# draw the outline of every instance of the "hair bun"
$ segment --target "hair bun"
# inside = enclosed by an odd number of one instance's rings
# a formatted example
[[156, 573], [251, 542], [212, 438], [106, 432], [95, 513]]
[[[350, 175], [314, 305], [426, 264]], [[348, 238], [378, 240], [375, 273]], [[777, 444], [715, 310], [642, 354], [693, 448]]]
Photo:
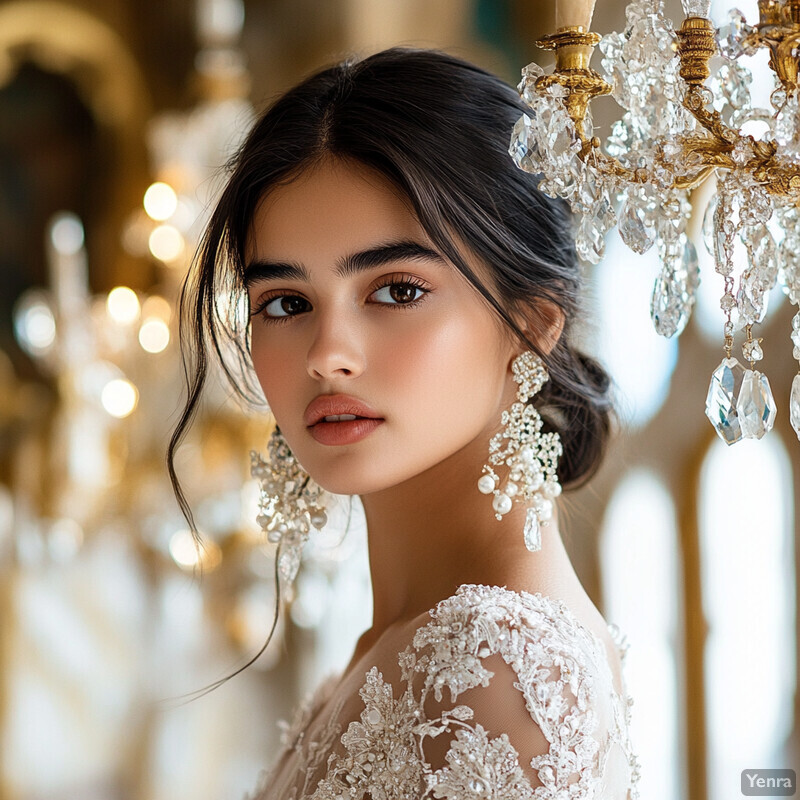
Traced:
[[604, 367], [594, 358], [567, 345], [553, 350], [548, 366], [550, 378], [541, 391], [543, 416], [560, 435], [563, 451], [557, 470], [558, 478], [564, 489], [576, 489], [588, 482], [597, 471], [604, 456], [616, 414], [612, 398], [612, 381]]

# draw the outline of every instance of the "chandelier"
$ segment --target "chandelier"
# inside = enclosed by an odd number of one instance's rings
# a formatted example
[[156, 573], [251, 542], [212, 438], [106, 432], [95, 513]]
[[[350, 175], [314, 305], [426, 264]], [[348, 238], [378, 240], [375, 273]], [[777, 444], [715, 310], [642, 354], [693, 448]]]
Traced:
[[[538, 187], [548, 195], [568, 200], [576, 219], [576, 247], [581, 259], [596, 264], [603, 258], [606, 233], [616, 225], [624, 244], [640, 255], [655, 245], [662, 265], [651, 295], [650, 314], [656, 331], [665, 338], [681, 334], [691, 314], [700, 279], [697, 250], [685, 231], [692, 211], [690, 191], [712, 177], [717, 187], [703, 214], [703, 239], [725, 284], [719, 305], [724, 313], [724, 357], [711, 377], [704, 411], [720, 437], [728, 446], [744, 438], [760, 439], [775, 424], [776, 408], [767, 376], [754, 368], [763, 355], [760, 338], [753, 338], [751, 327], [764, 321], [769, 293], [778, 281], [791, 303], [800, 305], [800, 99], [797, 84], [800, 59], [800, 0], [758, 0], [759, 22], [751, 27], [738, 9], [729, 11], [727, 24], [717, 29], [709, 18], [711, 0], [681, 0], [686, 17], [678, 31], [664, 15], [663, 0], [634, 0], [626, 7], [626, 29], [603, 36], [589, 30], [595, 0], [556, 0], [556, 32], [536, 42], [540, 48], [555, 51], [555, 67], [549, 74], [534, 62], [524, 67], [518, 90], [530, 108], [514, 125], [509, 151], [519, 168], [542, 177]], [[767, 109], [752, 106], [750, 94], [751, 73], [739, 57], [753, 54], [766, 47], [775, 83]], [[594, 133], [589, 101], [609, 93], [625, 111], [603, 146]], [[790, 422], [800, 439], [800, 367], [790, 387]], [[800, 360], [800, 311], [792, 319], [793, 358]], [[736, 330], [747, 335], [741, 348], [748, 370], [731, 354]], [[746, 254], [735, 293], [734, 249]], [[595, 46], [602, 52], [602, 75], [588, 66]], [[761, 128], [759, 137], [743, 130]]]

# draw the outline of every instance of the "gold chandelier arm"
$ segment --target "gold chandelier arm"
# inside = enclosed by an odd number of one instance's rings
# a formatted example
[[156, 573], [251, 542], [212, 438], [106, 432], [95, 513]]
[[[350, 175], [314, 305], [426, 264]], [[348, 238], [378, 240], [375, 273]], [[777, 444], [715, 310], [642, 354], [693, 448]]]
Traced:
[[580, 159], [588, 163], [599, 172], [613, 175], [629, 183], [645, 183], [648, 179], [647, 171], [642, 169], [631, 170], [625, 166], [617, 159], [604, 153], [600, 148], [600, 143], [598, 137], [588, 138], [580, 136], [582, 146], [577, 154]]
[[[745, 137], [725, 124], [719, 112], [707, 109], [708, 91], [703, 85], [709, 74], [708, 61], [716, 50], [713, 25], [709, 20], [695, 17], [686, 19], [678, 32], [679, 54], [681, 63], [680, 74], [688, 86], [682, 104], [709, 134], [708, 136], [691, 136], [683, 138], [680, 158], [684, 163], [699, 159], [706, 174], [716, 167], [732, 169], [743, 164], [736, 159], [742, 159], [752, 174], [771, 174], [777, 166], [772, 163], [777, 147], [776, 142], [756, 142], [752, 136]], [[778, 73], [785, 87], [789, 81], [793, 87], [797, 74], [797, 61], [791, 54], [795, 47], [790, 44], [788, 51], [781, 51], [782, 44], [768, 42], [759, 31], [760, 43], [771, 44], [772, 56], [771, 63], [782, 61], [786, 79]], [[784, 43], [800, 36], [800, 26], [794, 36], [782, 38]], [[792, 183], [788, 176], [781, 184], [787, 189]], [[762, 19], [766, 5], [761, 3]], [[778, 51], [785, 52], [786, 56], [777, 56]], [[736, 154], [737, 146], [742, 149]], [[783, 189], [780, 194], [788, 194]], [[793, 175], [795, 170], [788, 169]]]
[[797, 29], [787, 34], [777, 46], [771, 49], [771, 55], [770, 64], [778, 76], [785, 90], [789, 93], [796, 89], [798, 77], [798, 59], [796, 54], [800, 45], [800, 26], [793, 26]]
[[701, 184], [704, 180], [710, 176], [714, 169], [714, 165], [706, 165], [697, 172], [689, 176], [683, 176], [675, 179], [670, 187], [672, 188], [684, 190], [693, 188]]
[[690, 85], [687, 89], [683, 101], [683, 105], [710, 135], [720, 151], [732, 148], [738, 138], [738, 133], [726, 126], [719, 112], [715, 110], [709, 111], [706, 106], [707, 99], [706, 92], [700, 85]]
[[610, 87], [597, 72], [586, 67], [564, 68], [550, 75], [541, 76], [536, 82], [536, 88], [541, 91], [546, 91], [554, 85], [558, 84], [566, 89], [564, 100], [569, 114], [578, 130], [582, 130], [587, 107], [592, 97], [610, 93]]
[[[716, 167], [729, 169], [744, 166], [753, 176], [771, 194], [791, 199], [796, 204], [800, 204], [800, 166], [775, 160], [778, 147], [775, 141], [757, 141], [751, 136], [744, 136], [725, 125], [718, 111], [707, 111], [701, 87], [691, 85], [684, 99], [684, 105], [708, 132], [710, 136], [691, 136], [683, 138], [681, 158], [685, 161], [694, 156], [702, 162], [706, 175]], [[737, 162], [735, 152], [740, 142], [744, 142], [743, 153], [750, 154], [743, 163]]]
[[763, 185], [768, 193], [791, 200], [796, 206], [800, 206], [800, 166], [771, 161], [753, 170], [754, 179]]

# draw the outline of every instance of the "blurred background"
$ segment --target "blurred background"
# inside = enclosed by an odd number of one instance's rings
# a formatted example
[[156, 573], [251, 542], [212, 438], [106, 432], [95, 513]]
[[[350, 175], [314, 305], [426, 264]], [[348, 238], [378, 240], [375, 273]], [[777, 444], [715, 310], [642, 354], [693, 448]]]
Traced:
[[[371, 618], [363, 517], [355, 497], [312, 543], [272, 643], [252, 666], [211, 693], [185, 704], [179, 698], [231, 673], [256, 654], [269, 633], [274, 605], [273, 550], [254, 523], [257, 490], [249, 475], [249, 449], [264, 451], [272, 420], [240, 408], [220, 381], [213, 383], [178, 460], [178, 471], [207, 546], [197, 553], [168, 481], [163, 455], [183, 397], [175, 315], [176, 294], [222, 178], [220, 170], [259, 110], [307, 73], [352, 53], [366, 54], [397, 43], [440, 47], [485, 66], [515, 85], [525, 63], [551, 61], [533, 42], [554, 27], [552, 2], [532, 0], [0, 0], [0, 799], [5, 800], [215, 800], [244, 797], [271, 762], [280, 734], [275, 724], [328, 672], [341, 669]], [[776, 287], [763, 325], [764, 361], [778, 410], [774, 429], [761, 440], [723, 445], [703, 412], [708, 383], [723, 354], [722, 280], [700, 244], [701, 287], [692, 318], [677, 341], [654, 332], [648, 304], [659, 267], [655, 253], [635, 256], [613, 230], [604, 262], [587, 270], [587, 317], [581, 344], [611, 370], [623, 421], [602, 470], [586, 488], [562, 497], [562, 532], [578, 573], [598, 608], [627, 634], [634, 746], [642, 764], [641, 796], [650, 800], [729, 800], [740, 795], [741, 769], [800, 766], [797, 683], [799, 441], [789, 423], [792, 307]], [[625, 27], [623, 0], [599, 0], [593, 28], [602, 34]], [[603, 137], [621, 112], [610, 98], [592, 105]], [[754, 89], [769, 82], [766, 61], [753, 58]], [[740, 7], [754, 23], [756, 0], [744, 0]], [[666, 5], [676, 25], [683, 17], [677, 0]], [[712, 14], [723, 21], [729, 3], [715, 2]]]

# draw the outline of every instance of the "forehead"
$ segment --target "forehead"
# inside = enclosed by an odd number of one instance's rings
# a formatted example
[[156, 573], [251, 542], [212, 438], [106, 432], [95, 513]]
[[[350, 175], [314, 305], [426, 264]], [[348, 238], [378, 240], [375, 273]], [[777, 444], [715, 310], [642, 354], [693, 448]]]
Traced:
[[407, 198], [383, 175], [365, 166], [349, 161], [326, 159], [301, 173], [289, 183], [275, 187], [261, 199], [254, 214], [246, 247], [248, 258], [278, 259], [289, 258], [307, 263], [326, 261], [346, 251], [351, 252], [373, 244], [378, 240], [411, 239], [430, 244], [429, 238], [416, 217]]

